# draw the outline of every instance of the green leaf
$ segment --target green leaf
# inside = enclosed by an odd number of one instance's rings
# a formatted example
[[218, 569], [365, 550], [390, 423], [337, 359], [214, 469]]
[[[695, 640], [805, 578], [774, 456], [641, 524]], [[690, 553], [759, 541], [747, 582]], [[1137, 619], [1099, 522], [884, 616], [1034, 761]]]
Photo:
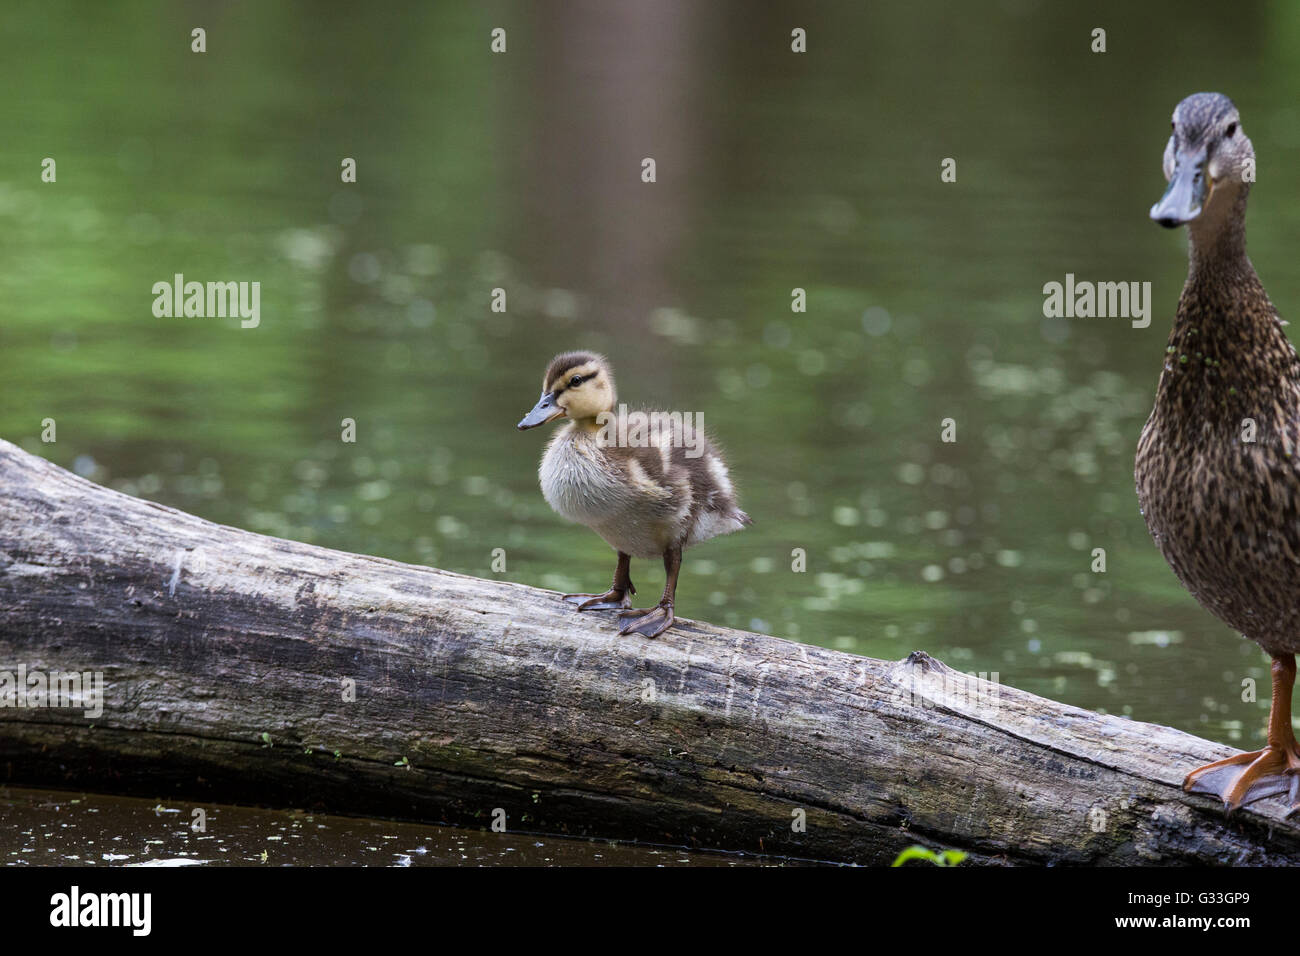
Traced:
[[890, 867], [899, 867], [912, 860], [925, 860], [937, 866], [956, 866], [965, 860], [969, 856], [966, 852], [958, 850], [946, 850], [941, 854], [920, 845], [913, 845], [903, 850], [892, 863]]

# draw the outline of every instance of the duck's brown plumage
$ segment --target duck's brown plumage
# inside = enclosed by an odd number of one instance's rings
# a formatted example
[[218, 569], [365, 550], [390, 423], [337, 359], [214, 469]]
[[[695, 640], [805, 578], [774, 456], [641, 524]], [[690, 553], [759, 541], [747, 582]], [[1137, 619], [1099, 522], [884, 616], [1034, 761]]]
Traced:
[[1300, 627], [1300, 361], [1246, 253], [1244, 215], [1255, 155], [1232, 102], [1218, 94], [1197, 94], [1179, 103], [1164, 163], [1170, 188], [1151, 216], [1166, 226], [1188, 224], [1190, 237], [1189, 271], [1168, 343], [1152, 412], [1139, 439], [1135, 468], [1137, 495], [1148, 527], [1158, 547], [1182, 583], [1203, 607], [1256, 643], [1272, 657], [1272, 702], [1265, 749], [1233, 756], [1191, 771], [1183, 784], [1189, 791], [1216, 794], [1229, 811], [1260, 798], [1285, 793], [1300, 807], [1300, 751], [1291, 724], [1291, 698]]
[[[1300, 460], [1300, 361], [1284, 333], [1282, 323], [1249, 262], [1213, 264], [1192, 273], [1180, 299], [1153, 410], [1140, 438], [1136, 462], [1137, 492], [1146, 522], [1158, 547], [1184, 585], [1206, 609], [1271, 653], [1300, 651]], [[1253, 421], [1254, 441], [1247, 441]]]

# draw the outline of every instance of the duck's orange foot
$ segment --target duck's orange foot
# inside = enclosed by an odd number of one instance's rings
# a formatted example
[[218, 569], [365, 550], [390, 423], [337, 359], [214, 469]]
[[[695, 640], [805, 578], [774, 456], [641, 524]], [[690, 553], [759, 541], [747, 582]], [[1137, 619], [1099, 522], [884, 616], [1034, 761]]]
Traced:
[[1287, 795], [1290, 805], [1290, 814], [1300, 810], [1300, 750], [1294, 744], [1287, 747], [1271, 746], [1259, 751], [1239, 754], [1198, 768], [1187, 775], [1183, 785], [1185, 792], [1216, 795], [1222, 802], [1226, 813], [1231, 814], [1242, 807], [1270, 796]]
[[674, 619], [673, 606], [671, 602], [664, 601], [653, 608], [622, 611], [619, 616], [632, 619], [619, 630], [621, 635], [636, 633], [649, 638], [657, 637], [673, 625]]

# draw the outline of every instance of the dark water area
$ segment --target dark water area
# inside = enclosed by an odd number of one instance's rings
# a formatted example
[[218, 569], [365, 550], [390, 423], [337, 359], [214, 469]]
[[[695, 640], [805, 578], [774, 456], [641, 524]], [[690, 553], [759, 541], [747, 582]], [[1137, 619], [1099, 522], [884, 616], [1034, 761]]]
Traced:
[[[1267, 658], [1195, 605], [1154, 549], [1137, 508], [1132, 471], [1135, 445], [1152, 400], [1185, 267], [1185, 238], [1149, 223], [1173, 104], [1199, 88], [1233, 95], [1261, 162], [1249, 218], [1251, 256], [1282, 316], [1300, 316], [1300, 271], [1293, 267], [1300, 180], [1280, 173], [1300, 159], [1296, 3], [1069, 5], [1030, 0], [968, 3], [519, 3], [382, 5], [374, 9], [287, 2], [204, 7], [152, 4], [11, 3], [0, 27], [2, 86], [0, 167], [0, 435], [99, 483], [227, 524], [325, 546], [565, 591], [601, 590], [613, 569], [610, 550], [587, 529], [563, 523], [542, 500], [535, 474], [544, 436], [515, 430], [553, 353], [581, 346], [610, 356], [623, 401], [699, 413], [725, 449], [753, 527], [688, 553], [678, 592], [678, 614], [885, 659], [922, 649], [956, 668], [1085, 708], [1159, 722], [1244, 748], [1260, 743], [1268, 699], [1242, 703], [1242, 680], [1268, 685]], [[247, 860], [278, 834], [273, 861], [395, 862], [426, 844], [428, 858], [545, 863], [568, 846], [331, 818], [329, 847], [314, 858], [303, 819], [225, 810], [239, 825], [209, 846], [160, 826], [160, 853]], [[154, 317], [151, 287], [174, 276], [261, 282], [261, 321]], [[1045, 318], [1043, 286], [1066, 278], [1152, 283], [1151, 320]], [[148, 843], [106, 847], [88, 804], [126, 825], [136, 811], [90, 795], [73, 811], [9, 802], [28, 835], [0, 837], [11, 863], [49, 852], [39, 834], [68, 816], [97, 837], [58, 854], [148, 856]], [[652, 594], [662, 572], [641, 562], [632, 574]], [[203, 20], [209, 52], [191, 54], [188, 31]], [[808, 54], [790, 53], [791, 26], [808, 30]], [[44, 156], [58, 158], [58, 184], [38, 180]], [[508, 29], [508, 53], [491, 55], [488, 33]], [[341, 158], [357, 159], [358, 183], [340, 183]], [[1108, 52], [1089, 51], [1093, 27], [1108, 29]], [[356, 421], [357, 443], [339, 442], [342, 419]], [[57, 420], [57, 443], [41, 442], [42, 420]], [[640, 181], [645, 156], [656, 158], [657, 182]], [[956, 159], [957, 182], [941, 182], [942, 159]], [[791, 312], [792, 289], [805, 290], [807, 312]], [[507, 311], [491, 311], [495, 288], [508, 290]]]
[[214, 866], [631, 866], [638, 867], [798, 865], [795, 861], [729, 854], [437, 826], [294, 811], [270, 810], [224, 805], [203, 805], [202, 831], [197, 829], [193, 806], [118, 796], [0, 787], [0, 818], [4, 824], [0, 847], [0, 866], [132, 866], [155, 867]]

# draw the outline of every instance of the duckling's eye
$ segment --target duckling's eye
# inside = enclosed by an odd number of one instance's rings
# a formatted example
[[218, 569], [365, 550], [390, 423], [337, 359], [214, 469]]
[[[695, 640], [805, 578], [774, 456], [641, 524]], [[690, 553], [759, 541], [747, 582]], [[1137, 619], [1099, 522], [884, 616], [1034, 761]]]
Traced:
[[1237, 123], [1234, 122], [1229, 124], [1225, 131], [1225, 138], [1232, 138], [1237, 130]]
[[576, 387], [584, 382], [585, 378], [581, 376], [575, 376], [569, 381], [569, 385], [568, 387], [572, 388]]

